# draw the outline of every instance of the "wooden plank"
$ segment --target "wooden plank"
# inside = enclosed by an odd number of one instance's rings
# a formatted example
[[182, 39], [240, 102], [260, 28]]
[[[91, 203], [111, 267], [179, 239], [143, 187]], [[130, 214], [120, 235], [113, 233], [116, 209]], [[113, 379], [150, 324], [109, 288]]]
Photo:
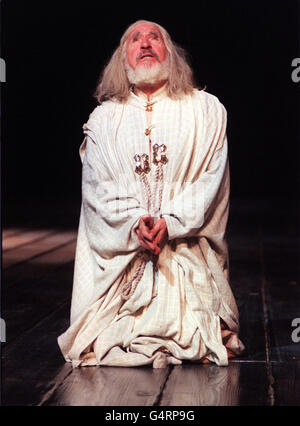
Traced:
[[154, 369], [150, 367], [127, 368], [125, 367], [85, 367], [79, 368], [73, 370], [72, 374], [67, 377], [48, 400], [44, 401], [43, 405], [52, 406], [150, 406], [154, 405], [160, 394], [169, 371], [170, 367], [163, 369]]
[[26, 231], [22, 233], [17, 235], [13, 235], [4, 240], [2, 244], [2, 248], [3, 252], [14, 249], [23, 245], [36, 241], [40, 240], [47, 236], [51, 235], [54, 231], [50, 229], [46, 229], [42, 230], [34, 230]]
[[6, 322], [6, 336], [7, 346], [11, 345], [15, 339], [44, 319], [48, 315], [64, 303], [70, 302], [71, 298], [74, 266], [74, 261], [71, 262], [47, 273], [42, 281], [34, 276], [34, 270], [32, 277], [25, 277], [18, 285], [17, 292], [14, 286], [3, 290], [3, 295], [5, 303], [2, 310], [2, 316]]
[[184, 364], [181, 366], [175, 366], [169, 377], [162, 395], [160, 406], [219, 406], [256, 405], [260, 406], [267, 405], [267, 391], [268, 385], [265, 366], [265, 363], [248, 362], [231, 362], [228, 367], [219, 367], [215, 365], [192, 365]]
[[272, 368], [274, 380], [275, 400], [275, 405], [280, 406], [300, 406], [300, 361], [292, 361], [290, 362], [280, 363], [276, 363], [272, 364]]
[[300, 343], [293, 342], [292, 335], [293, 329], [292, 324], [293, 320], [300, 317], [300, 287], [299, 264], [299, 248], [297, 236], [298, 231], [297, 226], [297, 221], [292, 218], [279, 219], [276, 214], [274, 219], [269, 214], [270, 220], [265, 219], [263, 223], [262, 236], [262, 259], [264, 266], [267, 312], [269, 324], [270, 346], [270, 357], [271, 361], [288, 361], [297, 359], [300, 360]]
[[229, 266], [230, 272], [230, 283], [238, 305], [240, 320], [240, 337], [245, 346], [245, 352], [238, 359], [245, 360], [250, 360], [265, 361], [265, 343], [263, 310], [261, 298], [261, 268], [259, 248], [260, 236], [260, 212], [264, 205], [259, 203], [255, 204], [248, 201], [233, 200], [231, 204], [228, 228]]
[[20, 234], [26, 231], [26, 229], [24, 228], [7, 228], [2, 230], [2, 241], [3, 241], [8, 238], [14, 235]]
[[76, 245], [76, 241], [67, 244], [54, 250], [33, 258], [29, 260], [25, 263], [19, 264], [9, 269], [3, 270], [2, 276], [4, 284], [2, 288], [6, 289], [11, 286], [16, 285], [26, 279], [34, 279], [35, 283], [47, 276], [47, 275], [61, 266], [74, 260]]
[[258, 246], [258, 234], [257, 232], [249, 236], [242, 238], [233, 234], [233, 229], [228, 239], [230, 258], [230, 284], [234, 294], [239, 309], [240, 329], [240, 338], [245, 346], [245, 351], [238, 359], [257, 360], [261, 361], [265, 359], [265, 345], [263, 321], [263, 314], [260, 290], [261, 275]]
[[300, 360], [300, 344], [293, 341], [292, 334], [296, 326], [292, 327], [293, 320], [298, 318], [300, 323], [300, 311], [299, 307], [300, 303], [300, 289], [299, 285], [294, 285], [288, 282], [286, 278], [281, 279], [277, 276], [276, 278], [273, 277], [271, 283], [269, 280], [268, 291], [268, 296], [267, 300], [270, 326], [271, 360], [276, 361], [288, 361], [296, 359]]
[[4, 269], [25, 261], [59, 247], [75, 240], [78, 232], [72, 231], [68, 232], [61, 232], [50, 235], [41, 240], [32, 242], [17, 248], [3, 253], [3, 267]]
[[61, 307], [46, 318], [32, 329], [25, 333], [8, 347], [2, 343], [2, 371], [6, 373], [2, 376], [2, 405], [7, 406], [14, 406], [19, 405], [23, 406], [34, 405], [38, 405], [45, 393], [50, 392], [52, 388], [59, 385], [64, 378], [72, 371], [71, 365], [65, 363], [57, 344], [57, 336], [64, 332], [68, 326], [69, 320], [70, 305], [67, 303]]

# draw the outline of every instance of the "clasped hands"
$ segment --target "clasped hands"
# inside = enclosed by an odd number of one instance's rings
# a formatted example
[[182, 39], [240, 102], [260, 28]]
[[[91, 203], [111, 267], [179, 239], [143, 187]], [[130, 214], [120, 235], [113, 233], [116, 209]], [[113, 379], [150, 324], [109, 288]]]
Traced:
[[154, 225], [154, 218], [150, 215], [145, 215], [140, 218], [138, 227], [136, 230], [141, 246], [148, 250], [156, 255], [160, 253], [161, 249], [165, 242], [168, 238], [167, 226], [164, 218], [160, 218]]

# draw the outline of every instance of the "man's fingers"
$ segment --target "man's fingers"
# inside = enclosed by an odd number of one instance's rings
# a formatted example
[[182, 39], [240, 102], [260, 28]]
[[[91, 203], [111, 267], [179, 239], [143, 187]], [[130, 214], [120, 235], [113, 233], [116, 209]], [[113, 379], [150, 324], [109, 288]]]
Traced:
[[147, 249], [149, 249], [145, 242], [144, 242], [140, 232], [138, 229], [137, 231], [136, 231], [139, 238], [139, 243], [140, 241], [141, 246]]
[[163, 231], [164, 232], [166, 228], [164, 219], [159, 219], [161, 220], [158, 220], [150, 231], [154, 238], [155, 238], [157, 234], [161, 231]]
[[156, 255], [160, 253], [161, 249], [159, 246], [163, 241], [166, 235], [166, 225], [164, 219], [159, 219], [154, 225], [154, 218], [150, 215], [146, 215], [140, 218], [139, 227], [136, 231], [140, 241], [141, 246], [152, 252]]
[[149, 228], [152, 228], [154, 223], [154, 220], [152, 216], [150, 215], [142, 217], [143, 222], [148, 225]]
[[143, 236], [139, 230], [137, 229], [136, 231], [139, 238], [139, 239], [141, 246], [154, 253], [156, 253], [157, 249], [158, 249], [157, 245], [145, 240], [143, 237]]
[[143, 237], [150, 241], [154, 240], [153, 239], [153, 235], [150, 232], [147, 227], [143, 226], [140, 226], [140, 232], [142, 233]]
[[155, 237], [160, 230], [161, 228], [161, 224], [158, 220], [158, 223], [157, 221], [153, 227], [150, 232], [151, 232], [152, 236]]
[[158, 232], [156, 237], [154, 238], [153, 243], [160, 247], [161, 248], [167, 240], [168, 239], [168, 235], [167, 231], [165, 227], [161, 227], [163, 228]]
[[150, 231], [149, 230], [149, 229], [145, 224], [143, 220], [140, 221], [139, 229], [141, 232], [144, 238], [146, 238], [151, 241], [153, 240], [153, 237]]
[[146, 244], [149, 248], [151, 252], [152, 251], [154, 253], [157, 251], [158, 247], [156, 244], [148, 242], [146, 242]]
[[148, 246], [140, 239], [139, 241], [141, 246], [146, 249], [149, 250]]
[[153, 242], [154, 244], [159, 245], [163, 239], [164, 235], [164, 230], [162, 229], [160, 230], [159, 230]]

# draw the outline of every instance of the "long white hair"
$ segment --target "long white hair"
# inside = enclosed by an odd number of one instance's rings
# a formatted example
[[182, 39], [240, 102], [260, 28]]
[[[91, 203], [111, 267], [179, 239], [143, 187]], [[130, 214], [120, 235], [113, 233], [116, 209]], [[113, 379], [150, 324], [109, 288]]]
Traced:
[[183, 95], [191, 93], [195, 86], [192, 70], [188, 63], [185, 50], [174, 43], [166, 30], [158, 24], [147, 20], [138, 20], [129, 26], [121, 38], [119, 47], [114, 52], [111, 58], [101, 74], [99, 80], [94, 97], [101, 103], [110, 99], [115, 99], [122, 103], [126, 101], [132, 89], [132, 85], [129, 81], [126, 71], [126, 57], [125, 53], [127, 38], [134, 27], [140, 24], [149, 24], [157, 27], [162, 35], [168, 54], [168, 61], [169, 67], [166, 87], [168, 96], [173, 99], [180, 99]]

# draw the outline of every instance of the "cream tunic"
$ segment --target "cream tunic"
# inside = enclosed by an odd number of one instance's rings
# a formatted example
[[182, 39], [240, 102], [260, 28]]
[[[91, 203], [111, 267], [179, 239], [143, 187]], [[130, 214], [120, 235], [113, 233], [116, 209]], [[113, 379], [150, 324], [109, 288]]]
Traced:
[[[229, 205], [229, 172], [226, 131], [226, 110], [216, 97], [203, 91], [194, 90], [193, 94], [176, 101], [169, 98], [163, 88], [154, 94], [151, 114], [146, 112], [144, 94], [132, 92], [126, 104], [108, 101], [95, 108], [84, 127], [85, 138], [80, 150], [83, 165], [82, 184], [82, 206], [77, 243], [71, 311], [71, 325], [57, 340], [66, 361], [72, 361], [73, 366], [84, 365], [133, 366], [152, 364], [154, 368], [165, 367], [168, 363], [179, 364], [184, 360], [200, 360], [204, 358], [223, 366], [228, 365], [227, 348], [237, 355], [245, 348], [238, 338], [239, 323], [237, 306], [228, 282], [228, 256], [225, 235]], [[157, 257], [156, 268], [151, 255], [145, 262], [145, 269], [135, 290], [127, 301], [121, 295], [124, 284], [133, 277], [141, 261], [138, 254], [144, 251], [135, 232], [140, 216], [154, 213], [140, 175], [135, 172], [135, 154], [150, 154], [150, 172], [146, 175], [152, 197], [157, 198], [157, 188], [154, 183], [156, 166], [153, 162], [152, 148], [156, 144], [166, 146], [167, 163], [163, 165], [163, 190], [159, 214], [166, 219], [169, 240]], [[226, 323], [226, 330], [221, 329], [220, 318]], [[151, 124], [150, 133], [145, 131]]]

